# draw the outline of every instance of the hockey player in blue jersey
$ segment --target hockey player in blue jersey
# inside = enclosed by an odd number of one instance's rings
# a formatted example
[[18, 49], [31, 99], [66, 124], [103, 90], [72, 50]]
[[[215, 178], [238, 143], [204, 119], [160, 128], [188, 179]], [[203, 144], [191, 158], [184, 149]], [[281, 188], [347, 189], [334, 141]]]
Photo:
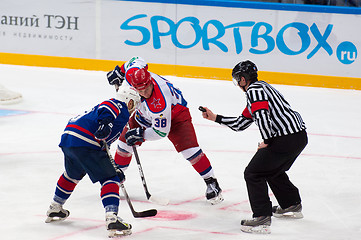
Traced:
[[87, 173], [93, 183], [99, 182], [101, 185], [101, 194], [102, 203], [105, 209], [106, 219], [106, 226], [110, 236], [116, 232], [123, 235], [127, 235], [131, 234], [131, 225], [124, 222], [121, 218], [117, 216], [119, 204], [119, 184], [125, 180], [124, 174], [120, 171], [115, 170], [109, 158], [105, 149], [104, 142], [109, 145], [113, 142], [118, 139], [131, 114], [140, 103], [140, 97], [134, 88], [123, 86], [117, 91], [117, 97], [104, 101], [85, 113], [74, 118], [70, 119], [61, 137], [61, 141], [59, 145], [64, 154], [64, 160], [65, 170], [58, 180], [53, 200], [47, 212], [47, 216], [46, 223], [59, 220], [65, 220], [69, 215], [69, 211], [63, 209], [63, 205], [70, 196], [78, 183]]

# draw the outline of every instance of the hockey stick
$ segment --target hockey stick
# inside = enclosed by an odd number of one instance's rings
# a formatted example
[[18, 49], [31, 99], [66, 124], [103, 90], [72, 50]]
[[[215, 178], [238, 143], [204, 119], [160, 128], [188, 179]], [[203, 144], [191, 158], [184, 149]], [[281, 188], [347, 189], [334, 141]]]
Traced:
[[140, 175], [147, 199], [152, 202], [161, 205], [168, 205], [169, 201], [168, 199], [163, 198], [159, 198], [152, 196], [149, 192], [144, 175], [143, 170], [141, 165], [139, 156], [136, 148], [134, 144], [132, 147], [136, 160], [138, 167], [138, 168]]
[[[156, 209], [152, 209], [140, 212], [135, 211], [129, 196], [123, 183], [121, 183], [120, 186], [127, 202], [129, 206], [134, 217], [136, 218], [151, 217], [156, 215], [157, 214], [157, 210]], [[103, 140], [103, 143], [105, 146], [106, 151], [111, 162], [114, 168], [117, 169], [115, 162], [110, 152], [109, 147], [106, 142], [106, 141]]]

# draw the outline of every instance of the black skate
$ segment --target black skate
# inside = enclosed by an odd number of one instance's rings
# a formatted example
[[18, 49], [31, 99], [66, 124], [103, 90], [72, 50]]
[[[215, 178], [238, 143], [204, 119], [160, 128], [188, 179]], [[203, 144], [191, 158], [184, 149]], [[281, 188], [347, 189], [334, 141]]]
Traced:
[[258, 217], [254, 217], [253, 219], [249, 220], [242, 220], [241, 223], [241, 231], [248, 233], [268, 234], [272, 233], [271, 232], [270, 226], [271, 224], [271, 216], [262, 216]]
[[296, 204], [284, 209], [283, 209], [279, 206], [275, 206], [272, 208], [273, 216], [279, 218], [293, 218], [298, 219], [303, 218], [302, 209], [302, 205], [300, 204]]
[[55, 221], [62, 221], [66, 219], [69, 215], [71, 213], [67, 210], [63, 209], [62, 205], [58, 203], [54, 202], [49, 206], [49, 209], [46, 214], [47, 214], [47, 218], [44, 222], [49, 223]]
[[221, 193], [222, 191], [222, 190], [219, 186], [219, 185], [216, 178], [211, 177], [206, 179], [205, 180], [205, 181], [207, 185], [206, 195], [207, 201], [208, 201], [213, 205], [217, 204], [223, 201], [224, 199]]
[[132, 228], [131, 224], [125, 223], [121, 218], [116, 215], [116, 213], [107, 213], [106, 216], [106, 225], [108, 232], [110, 238], [124, 236], [129, 235], [132, 233], [131, 228]]

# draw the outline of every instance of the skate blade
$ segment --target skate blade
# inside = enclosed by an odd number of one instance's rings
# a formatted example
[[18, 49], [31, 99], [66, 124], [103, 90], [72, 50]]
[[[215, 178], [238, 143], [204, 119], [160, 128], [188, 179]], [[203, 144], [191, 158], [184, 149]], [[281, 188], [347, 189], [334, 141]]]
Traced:
[[220, 193], [217, 197], [207, 200], [207, 201], [213, 205], [215, 205], [221, 203], [224, 199], [222, 195]]
[[67, 218], [52, 217], [47, 217], [45, 221], [45, 223], [58, 222], [63, 221]]
[[252, 226], [243, 226], [242, 224], [241, 229], [241, 231], [246, 233], [263, 234], [270, 234], [271, 232], [270, 226], [266, 225]]
[[273, 216], [277, 218], [285, 218], [296, 219], [300, 219], [304, 217], [302, 213], [303, 212], [286, 212], [288, 213], [279, 214], [273, 213]]
[[115, 230], [108, 230], [108, 237], [111, 238], [121, 237], [131, 235], [132, 233], [131, 229], [127, 229], [129, 230], [121, 230], [123, 231]]

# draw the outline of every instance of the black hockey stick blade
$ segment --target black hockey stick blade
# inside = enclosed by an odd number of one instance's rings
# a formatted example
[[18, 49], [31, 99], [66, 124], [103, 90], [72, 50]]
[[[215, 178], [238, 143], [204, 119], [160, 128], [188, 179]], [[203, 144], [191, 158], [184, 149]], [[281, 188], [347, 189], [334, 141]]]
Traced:
[[148, 210], [140, 212], [133, 212], [133, 216], [136, 218], [139, 218], [152, 217], [157, 215], [157, 210], [155, 209], [151, 209], [149, 210]]

